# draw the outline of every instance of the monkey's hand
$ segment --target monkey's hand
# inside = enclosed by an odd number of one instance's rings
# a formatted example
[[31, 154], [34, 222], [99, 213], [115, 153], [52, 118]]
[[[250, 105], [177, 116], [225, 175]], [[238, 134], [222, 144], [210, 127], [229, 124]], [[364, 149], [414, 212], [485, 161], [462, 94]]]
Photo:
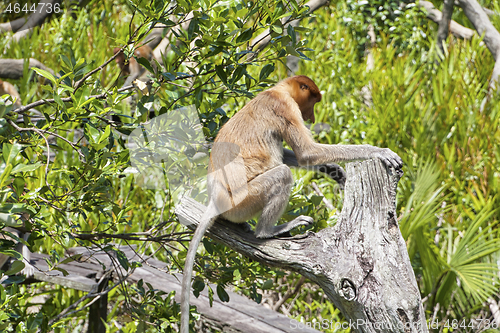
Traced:
[[338, 183], [341, 189], [344, 189], [345, 184], [346, 180], [346, 173], [342, 167], [336, 164], [332, 163], [333, 164], [327, 164], [318, 166], [318, 171], [325, 174], [334, 180]]
[[378, 158], [382, 160], [387, 166], [392, 167], [396, 169], [401, 169], [403, 165], [403, 161], [402, 160], [398, 155], [388, 148], [381, 148], [375, 147], [373, 148], [377, 148], [377, 149], [373, 151], [370, 155], [371, 158]]
[[25, 266], [23, 270], [21, 270], [20, 274], [25, 275], [25, 276], [27, 279], [33, 277], [33, 276], [35, 272], [35, 267], [28, 263], [24, 262], [25, 264]]

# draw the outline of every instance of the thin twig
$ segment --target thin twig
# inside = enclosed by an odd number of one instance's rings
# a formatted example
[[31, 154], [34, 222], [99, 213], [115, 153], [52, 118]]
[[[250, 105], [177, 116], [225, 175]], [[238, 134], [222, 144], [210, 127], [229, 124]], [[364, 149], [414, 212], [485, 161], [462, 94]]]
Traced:
[[20, 132], [31, 131], [37, 132], [39, 134], [43, 137], [45, 137], [40, 133], [43, 133], [54, 136], [64, 141], [70, 145], [80, 156], [83, 160], [86, 157], [81, 152], [76, 145], [67, 139], [53, 132], [36, 128], [35, 127], [23, 128], [16, 125], [13, 121], [9, 119], [8, 122], [11, 126], [13, 126], [16, 130]]
[[189, 234], [192, 232], [177, 233], [174, 235], [172, 234], [160, 236], [144, 237], [142, 236], [152, 235], [145, 231], [144, 233], [117, 234], [101, 233], [70, 233], [73, 237], [84, 240], [94, 240], [110, 238], [139, 241], [174, 241], [179, 239], [171, 238], [173, 236], [180, 236]]
[[[55, 99], [44, 99], [29, 104], [19, 108], [15, 110], [13, 110], [13, 112], [18, 113], [22, 113], [27, 111], [38, 106], [56, 102], [55, 101]], [[89, 96], [89, 98], [102, 99], [106, 98], [109, 94], [109, 92], [106, 92], [101, 94]], [[123, 87], [117, 90], [118, 93], [125, 91], [133, 89], [135, 87], [132, 85], [128, 85], [130, 86]], [[63, 102], [71, 102], [73, 98], [69, 97], [61, 98], [62, 103]]]
[[84, 75], [85, 76], [81, 79], [75, 84], [73, 93], [80, 88], [80, 86], [84, 83], [86, 79], [95, 73], [101, 70], [117, 57], [122, 51], [123, 53], [124, 48], [130, 44], [126, 44], [128, 45], [122, 47], [120, 51], [121, 52], [116, 52], [115, 54], [100, 66], [91, 71]]
[[325, 196], [319, 188], [315, 182], [312, 182], [312, 186], [315, 192], [319, 195], [323, 197], [322, 200], [329, 210], [333, 210], [335, 209], [332, 203], [328, 200], [327, 200]]
[[[12, 111], [16, 113], [23, 113], [33, 108], [43, 105], [55, 102], [55, 99], [44, 99], [29, 104]], [[203, 73], [193, 74], [181, 76], [174, 80], [182, 80], [190, 78], [197, 76], [202, 76], [210, 74], [215, 72], [215, 69], [209, 70]], [[101, 94], [88, 96], [90, 98], [99, 99], [103, 99], [107, 98], [110, 93], [109, 91]], [[118, 89], [117, 92], [119, 93], [133, 89], [134, 89], [134, 85], [129, 85]], [[65, 97], [60, 99], [63, 102], [72, 102], [72, 97]], [[145, 83], [148, 84], [154, 81], [151, 80]], [[168, 83], [172, 83], [169, 80]]]
[[[42, 137], [46, 144], [47, 154], [47, 159], [45, 169], [45, 182], [47, 186], [53, 195], [55, 196], [55, 193], [51, 190], [51, 185], [48, 181], [48, 176], [50, 160], [49, 158], [50, 154], [50, 147], [49, 143], [47, 139], [42, 133], [43, 130], [36, 128], [31, 128], [31, 131], [33, 131], [40, 135]], [[18, 127], [12, 120], [8, 119], [8, 123], [13, 126], [16, 130], [21, 131], [22, 131], [22, 128]]]
[[293, 290], [292, 292], [290, 289], [289, 289], [282, 298], [278, 300], [278, 302], [274, 304], [273, 309], [274, 311], [278, 311], [280, 308], [289, 298], [298, 293], [301, 287], [304, 283], [305, 281], [305, 277], [303, 276], [302, 275], [297, 284]]

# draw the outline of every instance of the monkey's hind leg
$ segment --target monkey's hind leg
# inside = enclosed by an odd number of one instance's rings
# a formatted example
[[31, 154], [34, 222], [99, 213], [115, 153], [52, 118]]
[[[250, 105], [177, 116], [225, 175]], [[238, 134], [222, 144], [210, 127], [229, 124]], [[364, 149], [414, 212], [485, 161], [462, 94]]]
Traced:
[[[291, 221], [277, 226], [275, 225], [283, 213], [288, 203], [293, 181], [292, 175], [290, 170], [286, 165], [282, 165], [269, 171], [253, 180], [266, 184], [262, 188], [264, 192], [261, 197], [263, 204], [262, 213], [258, 221], [255, 232], [256, 238], [269, 238], [286, 233], [299, 226], [306, 226], [311, 224], [315, 221], [311, 217], [305, 216], [300, 216]], [[261, 177], [265, 179], [256, 179]]]

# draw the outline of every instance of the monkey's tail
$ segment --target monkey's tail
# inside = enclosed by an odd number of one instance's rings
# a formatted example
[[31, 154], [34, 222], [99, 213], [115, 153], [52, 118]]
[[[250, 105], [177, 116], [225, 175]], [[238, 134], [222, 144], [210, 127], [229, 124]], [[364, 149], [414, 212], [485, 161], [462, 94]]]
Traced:
[[190, 243], [185, 262], [182, 282], [181, 301], [181, 326], [180, 333], [189, 333], [189, 304], [191, 280], [192, 276], [194, 261], [198, 247], [206, 231], [212, 224], [218, 216], [217, 209], [211, 200], [199, 224], [196, 229], [192, 239]]

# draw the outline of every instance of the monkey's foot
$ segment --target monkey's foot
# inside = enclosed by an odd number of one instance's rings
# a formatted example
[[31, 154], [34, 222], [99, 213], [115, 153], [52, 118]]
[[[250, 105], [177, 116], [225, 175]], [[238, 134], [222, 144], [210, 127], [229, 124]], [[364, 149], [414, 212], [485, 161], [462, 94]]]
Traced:
[[306, 216], [301, 215], [293, 220], [281, 225], [274, 226], [272, 230], [264, 230], [256, 231], [256, 238], [269, 238], [287, 233], [291, 230], [299, 226], [306, 226], [310, 225], [314, 223], [314, 219], [312, 217]]

